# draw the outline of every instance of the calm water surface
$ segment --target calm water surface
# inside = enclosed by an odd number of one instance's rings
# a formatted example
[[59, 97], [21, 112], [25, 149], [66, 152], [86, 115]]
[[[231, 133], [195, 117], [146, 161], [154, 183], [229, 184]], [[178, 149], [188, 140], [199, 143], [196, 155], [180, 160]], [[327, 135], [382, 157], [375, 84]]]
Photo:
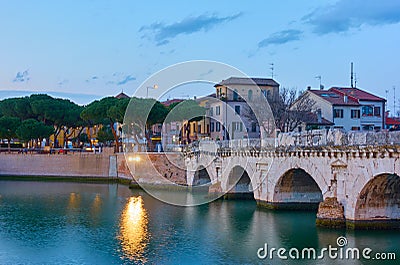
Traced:
[[[197, 207], [178, 207], [165, 204], [138, 190], [131, 191], [125, 186], [118, 185], [48, 182], [0, 181], [0, 264], [190, 264], [287, 264], [295, 261], [281, 261], [275, 256], [273, 260], [259, 260], [256, 251], [266, 243], [271, 247], [297, 248], [310, 247], [321, 249], [330, 245], [336, 247], [336, 237], [345, 236], [348, 240], [348, 247], [371, 248], [375, 252], [395, 252], [397, 256], [397, 264], [400, 257], [400, 233], [393, 231], [368, 231], [354, 232], [343, 230], [333, 230], [319, 229], [315, 228], [315, 214], [304, 212], [274, 212], [257, 209], [255, 202], [247, 201], [219, 201]], [[325, 260], [296, 261], [300, 264], [361, 264], [367, 261], [343, 260]], [[375, 261], [368, 264], [389, 264], [390, 262]]]

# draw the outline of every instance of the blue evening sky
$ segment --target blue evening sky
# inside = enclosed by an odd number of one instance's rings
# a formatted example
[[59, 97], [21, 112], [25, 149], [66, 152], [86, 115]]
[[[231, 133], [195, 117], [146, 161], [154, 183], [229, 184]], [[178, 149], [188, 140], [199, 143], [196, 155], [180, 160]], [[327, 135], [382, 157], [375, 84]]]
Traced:
[[[137, 87], [152, 74], [172, 64], [190, 60], [210, 60], [222, 62], [238, 68], [250, 76], [271, 77], [270, 63], [274, 63], [274, 77], [282, 86], [304, 90], [307, 86], [318, 87], [320, 81], [314, 77], [320, 75], [325, 86], [348, 86], [350, 82], [350, 62], [353, 62], [359, 87], [385, 97], [388, 89], [389, 109], [393, 104], [393, 85], [398, 88], [400, 99], [400, 0], [332, 0], [222, 1], [104, 1], [87, 0], [61, 1], [28, 0], [14, 1], [0, 0], [0, 92], [6, 90], [31, 91], [47, 91], [95, 95], [99, 97], [118, 94], [122, 89], [131, 96]], [[198, 89], [198, 95], [207, 93], [206, 89]]]

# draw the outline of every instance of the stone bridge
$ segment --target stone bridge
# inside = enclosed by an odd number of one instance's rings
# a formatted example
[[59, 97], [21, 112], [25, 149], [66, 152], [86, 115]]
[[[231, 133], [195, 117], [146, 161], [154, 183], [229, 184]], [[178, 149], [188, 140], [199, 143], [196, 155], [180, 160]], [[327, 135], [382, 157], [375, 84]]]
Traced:
[[356, 228], [400, 228], [400, 164], [399, 160], [400, 132], [370, 133], [348, 133], [319, 131], [307, 135], [283, 134], [269, 145], [263, 144], [256, 140], [246, 140], [221, 143], [203, 141], [186, 152], [187, 182], [190, 186], [209, 185], [209, 193], [220, 193], [227, 197], [237, 196], [254, 198], [259, 205], [273, 209], [318, 209], [317, 224], [324, 226]]

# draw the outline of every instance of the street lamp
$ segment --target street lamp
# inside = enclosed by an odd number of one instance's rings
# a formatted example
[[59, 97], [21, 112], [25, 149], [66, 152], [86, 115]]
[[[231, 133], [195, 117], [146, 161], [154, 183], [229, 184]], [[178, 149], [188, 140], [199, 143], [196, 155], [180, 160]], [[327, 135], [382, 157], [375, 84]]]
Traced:
[[146, 98], [148, 98], [148, 94], [149, 88], [152, 89], [157, 89], [158, 87], [158, 85], [156, 84], [152, 86], [147, 86], [146, 89], [147, 93], [146, 91]]

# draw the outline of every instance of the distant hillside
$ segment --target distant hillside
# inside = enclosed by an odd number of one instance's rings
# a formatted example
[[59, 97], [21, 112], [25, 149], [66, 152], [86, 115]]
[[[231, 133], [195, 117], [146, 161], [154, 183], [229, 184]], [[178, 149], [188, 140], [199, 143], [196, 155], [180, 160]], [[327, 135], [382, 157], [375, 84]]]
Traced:
[[8, 90], [0, 90], [0, 100], [7, 98], [28, 96], [32, 94], [47, 94], [53, 97], [58, 98], [63, 98], [68, 99], [76, 103], [76, 104], [83, 105], [87, 104], [97, 99], [103, 98], [101, 97], [103, 96], [89, 94], [67, 93], [63, 92], [45, 91], [30, 91]]

